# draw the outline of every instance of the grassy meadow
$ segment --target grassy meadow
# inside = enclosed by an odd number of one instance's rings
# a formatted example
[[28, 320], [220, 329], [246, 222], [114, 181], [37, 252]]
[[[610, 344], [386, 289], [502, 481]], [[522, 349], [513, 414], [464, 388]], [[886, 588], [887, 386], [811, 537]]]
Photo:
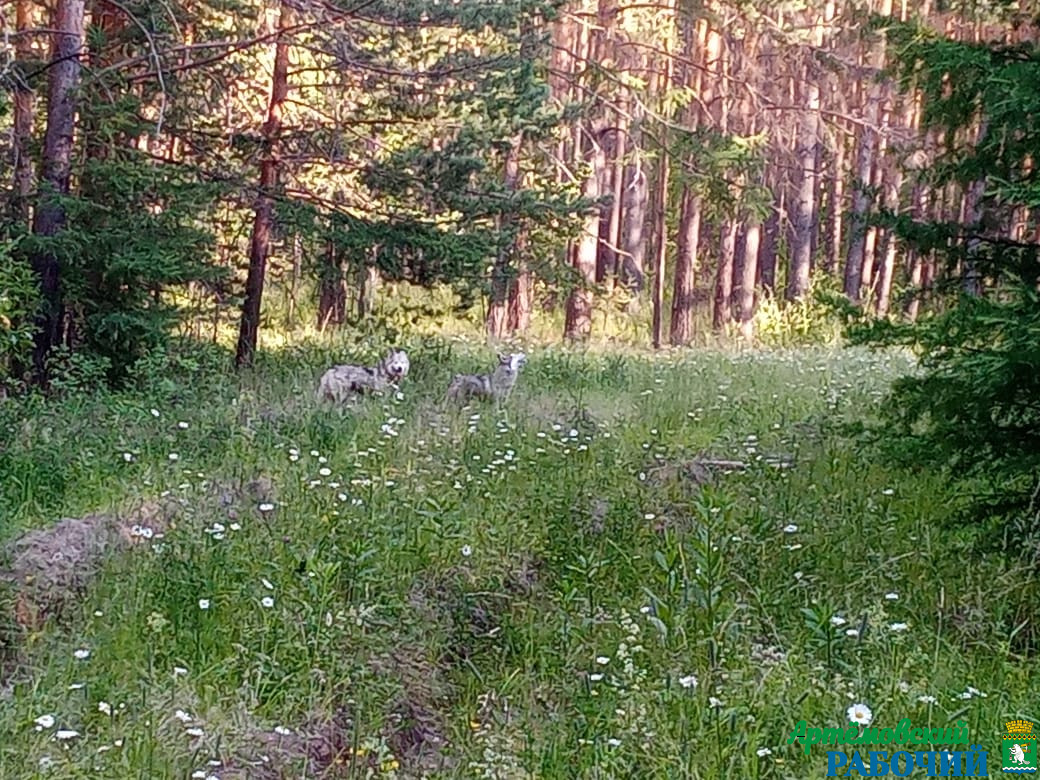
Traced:
[[[998, 774], [1004, 718], [1040, 718], [1040, 671], [1016, 649], [1021, 571], [972, 551], [969, 534], [946, 527], [950, 512], [937, 475], [898, 469], [844, 424], [874, 419], [888, 382], [910, 366], [905, 355], [834, 349], [639, 353], [532, 348], [514, 395], [501, 410], [487, 404], [454, 411], [440, 402], [452, 372], [488, 369], [491, 351], [457, 340], [418, 338], [407, 344], [413, 367], [399, 394], [343, 410], [315, 403], [315, 380], [344, 350], [327, 341], [270, 349], [240, 378], [230, 372], [226, 353], [201, 349], [169, 364], [156, 364], [134, 391], [0, 402], [0, 537], [13, 561], [18, 535], [70, 517], [91, 520], [37, 541], [36, 598], [58, 606], [48, 619], [25, 623], [25, 582], [4, 585], [5, 686], [0, 702], [0, 778], [25, 778], [814, 778], [826, 775], [826, 747], [807, 755], [785, 740], [800, 719], [818, 727], [843, 727], [850, 704], [867, 704], [875, 725], [944, 727], [963, 719]], [[108, 540], [96, 572], [79, 563], [61, 579], [44, 573], [82, 550], [94, 528]], [[118, 544], [111, 523], [130, 529], [130, 543]], [[373, 343], [357, 358], [377, 359], [386, 345]], [[741, 461], [743, 469], [705, 465], [705, 461]]]

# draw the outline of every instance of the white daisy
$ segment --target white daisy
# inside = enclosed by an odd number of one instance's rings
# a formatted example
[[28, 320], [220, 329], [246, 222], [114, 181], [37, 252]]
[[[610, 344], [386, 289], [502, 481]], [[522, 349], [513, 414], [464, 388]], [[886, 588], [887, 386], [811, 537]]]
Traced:
[[847, 710], [847, 721], [864, 726], [868, 726], [872, 722], [873, 714], [870, 708], [866, 704], [858, 703], [850, 706]]

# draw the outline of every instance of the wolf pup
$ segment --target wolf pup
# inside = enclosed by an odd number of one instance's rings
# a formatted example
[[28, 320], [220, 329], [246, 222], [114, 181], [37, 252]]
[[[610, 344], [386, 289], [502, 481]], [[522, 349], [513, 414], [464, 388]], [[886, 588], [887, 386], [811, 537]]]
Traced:
[[370, 367], [348, 364], [336, 365], [326, 371], [320, 379], [317, 393], [319, 400], [327, 400], [341, 403], [367, 393], [382, 392], [392, 385], [396, 386], [398, 382], [406, 376], [410, 368], [410, 362], [406, 353], [402, 350], [393, 349], [374, 367]]
[[447, 392], [447, 399], [454, 401], [463, 402], [472, 398], [492, 399], [498, 403], [507, 399], [516, 383], [520, 369], [526, 362], [526, 356], [523, 352], [506, 355], [498, 355], [499, 364], [491, 374], [462, 374], [454, 376]]

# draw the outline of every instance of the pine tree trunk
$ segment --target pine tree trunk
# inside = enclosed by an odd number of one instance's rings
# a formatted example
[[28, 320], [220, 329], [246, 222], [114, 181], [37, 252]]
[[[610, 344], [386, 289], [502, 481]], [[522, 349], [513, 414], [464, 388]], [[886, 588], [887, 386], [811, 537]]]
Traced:
[[33, 184], [33, 166], [31, 150], [34, 110], [34, 94], [25, 78], [24, 68], [33, 55], [29, 33], [32, 26], [32, 9], [30, 0], [15, 0], [16, 32], [20, 34], [15, 43], [18, 68], [13, 74], [15, 80], [14, 87], [12, 134], [11, 144], [12, 151], [13, 189], [11, 201], [11, 213], [14, 220], [26, 227], [30, 226], [31, 210], [31, 196]]
[[[516, 283], [514, 265], [517, 259], [518, 235], [509, 240], [509, 245], [501, 248], [495, 262], [492, 272], [490, 299], [485, 324], [486, 335], [490, 341], [499, 341], [505, 336], [509, 328], [508, 308], [511, 300], [511, 289]], [[523, 137], [521, 132], [512, 141], [504, 162], [503, 182], [506, 192], [511, 193], [515, 191], [518, 185], [520, 173], [520, 159]], [[518, 228], [512, 214], [507, 212], [502, 215], [499, 221], [499, 235], [507, 234]]]
[[[780, 217], [785, 205], [785, 195], [782, 187], [775, 181], [772, 188], [774, 203], [763, 226], [758, 256], [758, 274], [761, 286], [771, 294], [775, 293], [776, 270], [781, 221]], [[773, 177], [778, 179], [779, 175], [774, 170]]]
[[638, 294], [642, 292], [645, 286], [646, 226], [649, 195], [647, 178], [641, 164], [633, 163], [625, 167], [625, 185], [624, 210], [619, 277], [620, 282], [633, 296], [632, 303], [633, 307], [638, 307]]
[[[567, 299], [565, 313], [565, 338], [574, 341], [585, 341], [591, 334], [593, 299], [591, 287], [595, 279], [600, 222], [600, 210], [593, 207], [585, 217], [582, 234], [572, 253], [572, 264], [575, 271], [575, 285]], [[585, 160], [589, 163], [591, 171], [583, 183], [582, 195], [585, 200], [594, 201], [600, 196], [601, 171], [607, 160], [600, 141], [601, 122], [593, 122], [591, 127], [582, 128], [581, 139]]]
[[754, 335], [755, 289], [762, 226], [755, 222], [749, 222], [746, 227], [744, 238], [744, 255], [741, 273], [741, 281], [739, 301], [739, 315], [740, 331], [743, 338], [748, 341], [752, 340]]
[[[871, 280], [877, 231], [867, 225], [867, 219], [873, 200], [872, 193], [873, 173], [879, 145], [878, 128], [880, 123], [883, 86], [872, 76], [863, 114], [865, 124], [861, 131], [857, 149], [856, 166], [856, 178], [852, 212], [850, 219], [850, 242], [844, 277], [844, 293], [854, 303], [861, 303], [864, 284], [870, 284]], [[878, 70], [885, 65], [885, 45], [883, 40], [873, 44], [868, 60], [871, 67]], [[892, 12], [892, 0], [881, 0], [880, 15], [890, 16]]]
[[727, 220], [722, 230], [719, 261], [715, 284], [715, 295], [713, 313], [713, 331], [718, 332], [723, 331], [733, 318], [732, 309], [733, 274], [737, 228], [737, 222], [733, 220]]
[[[64, 209], [52, 196], [69, 194], [72, 152], [76, 121], [76, 92], [79, 86], [81, 70], [79, 55], [83, 45], [85, 0], [58, 0], [52, 21], [53, 34], [52, 59], [49, 71], [47, 119], [41, 169], [41, 194], [35, 210], [33, 230], [35, 234], [44, 237], [53, 237], [63, 230], [67, 219]], [[46, 361], [52, 348], [60, 343], [63, 311], [59, 260], [54, 254], [41, 252], [32, 257], [32, 267], [38, 279], [41, 296], [41, 306], [35, 322], [36, 328], [33, 357], [34, 380], [44, 386], [47, 381]]]
[[372, 263], [361, 265], [358, 269], [357, 296], [357, 319], [359, 323], [363, 322], [371, 316], [375, 307], [375, 298], [380, 280], [380, 273], [376, 262], [378, 254], [377, 248], [372, 251]]
[[317, 318], [317, 328], [322, 332], [331, 325], [340, 326], [345, 322], [347, 309], [347, 290], [343, 273], [342, 255], [330, 239], [326, 245], [319, 282], [319, 294]]
[[697, 257], [697, 251], [700, 238], [701, 212], [699, 199], [689, 187], [684, 187], [681, 202], [670, 328], [670, 344], [680, 346], [689, 344], [693, 336]]
[[237, 367], [251, 365], [256, 351], [266, 268], [274, 225], [274, 192], [279, 182], [280, 164], [278, 149], [282, 125], [283, 106], [288, 94], [288, 60], [289, 40], [285, 33], [293, 24], [293, 11], [287, 0], [281, 0], [278, 26], [280, 34], [277, 38], [271, 85], [271, 95], [266, 120], [261, 131], [263, 152], [260, 167], [260, 180], [250, 245], [250, 254], [235, 362]]
[[840, 137], [834, 149], [831, 180], [827, 192], [827, 215], [824, 269], [828, 275], [833, 275], [839, 267], [843, 239], [845, 172], [846, 143], [844, 138]]

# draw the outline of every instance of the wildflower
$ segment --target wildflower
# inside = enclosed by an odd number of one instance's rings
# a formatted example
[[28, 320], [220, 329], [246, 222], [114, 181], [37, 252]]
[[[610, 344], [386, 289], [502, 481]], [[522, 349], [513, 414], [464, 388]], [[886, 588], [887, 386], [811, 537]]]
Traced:
[[887, 488], [882, 490], [882, 494], [886, 496], [890, 496], [894, 495], [894, 490], [890, 488]]
[[84, 660], [90, 657], [90, 650], [83, 648], [74, 651], [73, 656], [78, 660]]
[[273, 584], [268, 580], [266, 578], [262, 578], [262, 583], [265, 588], [269, 590], [273, 590], [274, 588]]
[[58, 730], [55, 734], [55, 738], [62, 740], [69, 740], [80, 736], [79, 732], [74, 730], [68, 729]]
[[854, 628], [846, 629], [846, 636], [851, 638], [855, 638], [859, 637], [859, 630]]
[[178, 428], [182, 429], [183, 430], [188, 429], [189, 425], [186, 421], [179, 421], [177, 424]]
[[595, 682], [601, 681], [605, 676], [601, 673], [593, 673], [589, 675], [589, 680]]
[[909, 627], [907, 623], [901, 622], [896, 622], [889, 625], [889, 629], [894, 632], [902, 632], [907, 631]]
[[272, 608], [274, 605], [274, 599], [271, 597], [265, 597], [261, 599], [261, 605], [265, 608]]
[[696, 676], [691, 674], [686, 676], [680, 677], [678, 681], [683, 688], [690, 689], [694, 689], [697, 687], [698, 683]]
[[889, 592], [884, 595], [885, 600], [890, 601], [895, 601], [899, 599], [898, 593], [894, 592]]
[[644, 520], [650, 521], [655, 519], [656, 517], [657, 516], [653, 513], [649, 513], [649, 512], [644, 514]]
[[133, 454], [129, 452], [124, 452], [122, 456], [125, 462], [129, 462], [128, 463], [133, 461]]
[[196, 727], [185, 729], [185, 733], [190, 736], [197, 737], [202, 737], [205, 733], [203, 729]]
[[771, 749], [767, 747], [763, 747], [756, 750], [756, 755], [759, 757], [765, 757], [771, 755], [772, 753]]
[[198, 605], [200, 609], [205, 610], [209, 609], [211, 601], [208, 599], [203, 598], [198, 600]]
[[179, 460], [179, 454], [175, 452], [172, 452], [168, 454], [168, 459], [172, 462]]
[[848, 709], [846, 714], [848, 721], [854, 723], [864, 726], [868, 726], [872, 722], [873, 714], [869, 707], [865, 704], [861, 703], [851, 705]]
[[34, 722], [37, 731], [39, 731], [53, 727], [55, 720], [53, 716], [54, 715], [46, 714], [36, 718]]
[[151, 415], [156, 418], [160, 417], [160, 413], [157, 409], [153, 408], [150, 411]]
[[798, 531], [798, 526], [794, 524], [787, 524], [783, 529], [784, 533], [794, 533]]
[[100, 701], [98, 704], [98, 710], [104, 714], [110, 716], [112, 715], [111, 705], [104, 701]]
[[332, 472], [328, 467], [323, 467], [319, 469], [319, 475], [325, 477], [330, 476]]
[[719, 699], [713, 696], [709, 696], [709, 706], [714, 709], [718, 709], [723, 707], [724, 703]]
[[193, 720], [192, 716], [183, 710], [177, 709], [174, 714], [174, 717], [178, 720], [183, 723], [188, 723]]
[[921, 703], [929, 704], [933, 704], [937, 701], [936, 697], [929, 695], [922, 695], [917, 697], [917, 701]]
[[274, 504], [269, 502], [266, 502], [259, 504], [258, 509], [262, 512], [269, 512], [274, 510]]
[[607, 744], [612, 747], [617, 747], [621, 745], [621, 740], [616, 738], [611, 738], [607, 740]]
[[601, 665], [605, 665], [609, 663], [610, 658], [605, 656], [599, 656], [595, 659], [597, 664]]
[[183, 667], [175, 666], [173, 669], [173, 676], [175, 677], [187, 675], [188, 671], [187, 669]]
[[285, 736], [289, 735], [292, 733], [290, 729], [279, 725], [274, 728], [274, 732], [280, 735]]

